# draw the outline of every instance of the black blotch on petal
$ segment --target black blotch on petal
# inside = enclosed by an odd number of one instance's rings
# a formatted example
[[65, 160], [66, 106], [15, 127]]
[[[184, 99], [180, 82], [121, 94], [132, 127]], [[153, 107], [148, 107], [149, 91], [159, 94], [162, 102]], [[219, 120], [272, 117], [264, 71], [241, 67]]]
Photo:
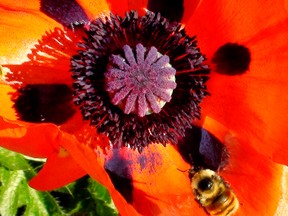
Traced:
[[88, 18], [86, 14], [80, 5], [74, 0], [57, 0], [53, 1], [49, 0], [41, 0], [41, 5], [40, 10], [51, 18], [65, 26], [70, 26], [71, 23], [74, 23], [80, 21], [88, 21]]
[[191, 166], [198, 168], [207, 168], [216, 171], [224, 167], [228, 161], [229, 155], [227, 149], [223, 143], [205, 129], [197, 127], [193, 127], [192, 129], [187, 129], [185, 138], [179, 141], [178, 147], [179, 151], [182, 156], [184, 160], [191, 164]]
[[72, 90], [66, 85], [62, 84], [30, 84], [18, 90], [18, 96], [15, 100], [14, 108], [15, 108], [17, 112], [20, 119], [24, 121], [37, 123], [38, 122], [45, 122], [54, 123], [60, 125], [66, 122], [75, 112], [73, 108], [72, 94]]
[[203, 160], [204, 160], [202, 155], [200, 155], [199, 151], [201, 139], [201, 128], [197, 127], [194, 127], [190, 129], [186, 129], [185, 136], [182, 140], [179, 141], [178, 145], [178, 149], [184, 160], [194, 166], [199, 166], [203, 164], [204, 163]]
[[[113, 157], [105, 161], [105, 169], [109, 176], [117, 191], [118, 190], [128, 203], [133, 204], [133, 197], [141, 197], [141, 201], [150, 208], [150, 212], [153, 212], [153, 215], [158, 215], [162, 212], [156, 204], [151, 201], [151, 197], [144, 191], [138, 189], [133, 186], [133, 182], [136, 182], [136, 184], [145, 184], [145, 182], [137, 182], [137, 179], [133, 179], [131, 171], [131, 167], [135, 161], [123, 158], [119, 153], [119, 149], [113, 149]], [[153, 164], [153, 160], [158, 160], [157, 157], [157, 153], [151, 157], [147, 158], [145, 156], [139, 155], [138, 163], [140, 164], [141, 169], [147, 169], [151, 164], [148, 165], [147, 163], [151, 163]], [[135, 208], [141, 216], [147, 214], [147, 210], [141, 207], [136, 205]], [[158, 196], [153, 198], [158, 199]], [[152, 167], [153, 170], [153, 165]]]
[[105, 165], [105, 169], [106, 171], [109, 175], [113, 184], [115, 187], [121, 194], [126, 200], [128, 203], [132, 203], [133, 195], [132, 197], [133, 187], [132, 177], [129, 168], [132, 162], [125, 159], [119, 154], [118, 149], [114, 149], [113, 153], [113, 157], [106, 161]]
[[209, 132], [205, 129], [201, 129], [202, 133], [201, 136], [201, 140], [199, 150], [200, 155], [202, 155], [204, 159], [204, 163], [207, 168], [214, 170], [218, 170], [222, 168], [227, 164], [229, 156], [229, 153], [226, 147], [222, 142]]
[[248, 48], [242, 45], [240, 45], [236, 43], [226, 43], [217, 50], [214, 55], [212, 59], [212, 62], [216, 64], [216, 72], [221, 73], [219, 74], [233, 75], [237, 75], [245, 73], [249, 68], [249, 67], [251, 60], [251, 54]]
[[133, 198], [132, 194], [133, 190], [133, 188], [132, 179], [127, 178], [123, 177], [120, 176], [108, 170], [106, 170], [109, 175], [112, 182], [116, 189], [117, 190], [118, 190], [128, 203], [132, 204]]
[[184, 7], [183, 4], [184, 0], [149, 0], [148, 3], [147, 9], [155, 13], [160, 12], [161, 15], [171, 21], [181, 22], [183, 15], [184, 11]]

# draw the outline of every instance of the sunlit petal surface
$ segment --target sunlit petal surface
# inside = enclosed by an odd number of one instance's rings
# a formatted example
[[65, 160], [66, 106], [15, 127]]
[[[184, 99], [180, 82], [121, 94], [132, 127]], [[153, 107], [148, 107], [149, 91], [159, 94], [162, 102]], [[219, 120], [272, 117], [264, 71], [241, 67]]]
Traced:
[[[46, 30], [60, 25], [56, 22], [45, 15], [39, 11], [39, 6], [40, 6], [38, 1], [27, 1], [27, 4], [23, 2], [15, 3], [11, 1], [1, 1], [0, 6], [0, 14], [1, 12], [0, 22], [1, 26], [0, 33], [1, 42], [0, 47], [0, 64], [15, 63], [20, 63], [27, 59], [27, 56], [26, 56], [37, 41], [43, 35]], [[33, 28], [30, 26], [33, 25]]]
[[[212, 59], [215, 51], [221, 46], [228, 42], [241, 44], [250, 50], [252, 59], [250, 66], [247, 72], [238, 76], [228, 76], [218, 73], [213, 73], [208, 84], [211, 93], [211, 97], [204, 101], [203, 110], [206, 114], [211, 116], [242, 137], [246, 137], [250, 145], [258, 151], [277, 162], [287, 164], [287, 144], [285, 137], [288, 121], [284, 116], [288, 107], [288, 99], [283, 94], [287, 89], [286, 85], [288, 78], [285, 68], [287, 68], [287, 52], [288, 44], [286, 39], [288, 35], [287, 27], [288, 21], [287, 2], [285, 7], [285, 1], [242, 1], [236, 4], [219, 1], [215, 2], [203, 1], [193, 16], [187, 27], [189, 31], [196, 33], [199, 38], [199, 43], [207, 55], [208, 59]], [[208, 19], [202, 19], [200, 14], [206, 14]], [[214, 20], [212, 25], [209, 24], [209, 19]], [[193, 25], [193, 23], [201, 23], [201, 25]], [[211, 65], [215, 67], [218, 65]]]
[[[118, 1], [110, 0], [97, 2], [84, 0], [70, 1], [36, 1], [14, 2], [5, 0], [0, 3], [0, 50], [1, 78], [7, 75], [11, 80], [0, 80], [0, 146], [33, 157], [47, 158], [47, 162], [37, 176], [31, 180], [30, 185], [40, 190], [51, 190], [65, 185], [83, 176], [87, 173], [94, 179], [107, 187], [121, 215], [207, 215], [195, 200], [190, 185], [189, 170], [194, 162], [183, 157], [176, 145], [169, 144], [165, 145], [151, 144], [140, 153], [125, 147], [118, 149], [111, 148], [109, 139], [95, 130], [88, 122], [84, 122], [81, 114], [72, 103], [69, 97], [60, 100], [63, 110], [52, 108], [59, 111], [55, 117], [63, 117], [62, 113], [68, 113], [70, 107], [71, 114], [60, 120], [49, 116], [50, 110], [45, 108], [55, 103], [52, 97], [62, 98], [54, 89], [70, 89], [72, 84], [70, 69], [70, 57], [78, 51], [76, 44], [82, 40], [83, 31], [78, 31], [77, 26], [110, 12], [124, 16], [127, 11], [133, 9], [144, 15], [146, 9], [161, 13], [172, 21], [182, 21], [191, 37], [196, 34], [202, 52], [206, 54], [212, 71], [207, 87], [211, 95], [202, 104], [202, 118], [197, 125], [202, 127], [226, 146], [230, 155], [228, 163], [217, 171], [229, 184], [240, 202], [240, 208], [236, 215], [285, 215], [287, 211], [287, 168], [273, 162], [287, 164], [288, 145], [286, 139], [288, 121], [285, 117], [288, 106], [288, 99], [285, 95], [287, 88], [288, 76], [286, 72], [288, 55], [288, 29], [288, 1], [253, 1], [245, 0], [240, 2], [214, 1], [172, 1], [132, 0]], [[44, 100], [38, 100], [40, 105], [37, 110], [47, 118], [34, 119], [33, 124], [18, 120], [21, 115], [14, 104], [16, 96], [20, 95], [18, 87], [13, 81], [23, 81], [22, 85], [45, 96]], [[246, 50], [247, 65], [243, 68], [231, 67], [231, 62], [225, 62], [223, 47], [232, 45], [243, 46]], [[34, 109], [34, 102], [24, 100], [22, 106]], [[66, 41], [57, 40], [66, 36]], [[39, 51], [46, 51], [44, 57]], [[64, 30], [63, 25], [69, 28]]]
[[[285, 173], [283, 166], [278, 165], [267, 158], [261, 155], [249, 146], [249, 140], [244, 139], [239, 137], [218, 122], [211, 118], [206, 117], [203, 127], [215, 135], [218, 139], [222, 140], [229, 150], [230, 154], [230, 160], [228, 165], [220, 173], [229, 183], [235, 192], [240, 203], [239, 215], [248, 215], [255, 211], [256, 212], [265, 211], [265, 215], [274, 215], [279, 203], [286, 192], [281, 188], [280, 184], [286, 184], [282, 177]], [[266, 203], [269, 202], [269, 207], [268, 209]], [[245, 148], [241, 147], [245, 145]]]

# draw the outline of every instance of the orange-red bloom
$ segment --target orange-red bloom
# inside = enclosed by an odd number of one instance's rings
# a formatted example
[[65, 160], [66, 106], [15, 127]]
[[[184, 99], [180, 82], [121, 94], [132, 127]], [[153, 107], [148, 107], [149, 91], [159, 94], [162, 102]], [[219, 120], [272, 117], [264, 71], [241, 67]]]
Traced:
[[[109, 149], [109, 139], [96, 132], [94, 127], [90, 127], [89, 123], [82, 121], [82, 115], [75, 106], [66, 122], [57, 125], [50, 123], [29, 123], [18, 120], [13, 108], [13, 104], [16, 82], [22, 82], [26, 85], [33, 84], [73, 84], [69, 74], [70, 66], [70, 58], [77, 50], [76, 44], [81, 38], [69, 30], [63, 30], [66, 20], [77, 21], [68, 12], [66, 17], [58, 15], [56, 20], [50, 10], [45, 10], [44, 1], [11, 2], [7, 0], [0, 2], [0, 39], [0, 62], [5, 73], [12, 71], [8, 76], [10, 83], [3, 81], [0, 85], [0, 146], [34, 157], [48, 158], [45, 165], [35, 178], [31, 180], [30, 185], [38, 190], [49, 190], [66, 185], [88, 173], [91, 177], [107, 187], [121, 215], [205, 215], [204, 211], [195, 201], [191, 189], [187, 170], [192, 166], [183, 159], [176, 146], [169, 144], [165, 147], [161, 145], [151, 144], [140, 153], [129, 148]], [[287, 44], [288, 4], [282, 1], [243, 1], [237, 3], [222, 1], [185, 1], [182, 21], [190, 35], [196, 35], [201, 49], [212, 65], [212, 72], [207, 86], [211, 95], [202, 103], [202, 119], [197, 124], [212, 134], [226, 146], [230, 155], [229, 162], [220, 173], [231, 186], [240, 201], [240, 208], [237, 215], [283, 215], [287, 197], [285, 189], [287, 183], [284, 166], [275, 163], [288, 164], [287, 156], [288, 150], [284, 137], [287, 131], [285, 113], [288, 103], [285, 93], [288, 77], [286, 71], [287, 65]], [[211, 61], [217, 49], [228, 42], [242, 44], [250, 50], [252, 60], [248, 72], [234, 76], [218, 73], [217, 68]], [[146, 1], [116, 1], [110, 0], [97, 2], [84, 0], [77, 0], [77, 6], [71, 6], [81, 18], [94, 19], [104, 12], [111, 11], [120, 15], [132, 9], [144, 14], [143, 8], [149, 7], [162, 12], [161, 7]], [[61, 51], [54, 53], [50, 59], [27, 59], [28, 54], [40, 48], [35, 46], [43, 35], [56, 27], [61, 32], [66, 31], [68, 38], [65, 42], [49, 41]], [[113, 176], [126, 180], [125, 187], [130, 186], [125, 192]], [[172, 18], [177, 17], [175, 8], [175, 16], [173, 10], [169, 11]], [[43, 48], [49, 51], [50, 44]], [[20, 73], [23, 80], [19, 80], [19, 76], [16, 72]], [[11, 78], [15, 77], [15, 82], [11, 82]]]

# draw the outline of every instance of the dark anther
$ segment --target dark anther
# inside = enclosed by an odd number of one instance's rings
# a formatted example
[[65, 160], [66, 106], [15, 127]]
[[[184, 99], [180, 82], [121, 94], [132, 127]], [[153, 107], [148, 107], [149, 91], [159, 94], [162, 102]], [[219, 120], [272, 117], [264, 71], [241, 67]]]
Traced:
[[251, 60], [251, 56], [250, 52], [248, 48], [242, 45], [240, 45], [236, 43], [226, 43], [226, 44], [220, 47], [215, 53], [213, 57], [212, 62], [215, 63], [216, 67], [216, 71], [219, 73], [229, 75], [237, 75], [245, 73], [249, 68], [249, 67]]
[[115, 187], [121, 194], [126, 200], [128, 203], [132, 203], [133, 199], [132, 201], [133, 195], [132, 197], [133, 191], [133, 187], [132, 180], [130, 179], [121, 177], [112, 172], [111, 172], [108, 170], [106, 170], [110, 177]]

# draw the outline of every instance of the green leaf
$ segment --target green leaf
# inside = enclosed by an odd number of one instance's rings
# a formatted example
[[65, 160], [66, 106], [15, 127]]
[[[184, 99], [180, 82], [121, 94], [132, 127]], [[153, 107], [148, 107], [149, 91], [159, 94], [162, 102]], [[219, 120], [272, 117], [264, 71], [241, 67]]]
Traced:
[[3, 216], [9, 215], [10, 216], [18, 215], [29, 216], [46, 216], [83, 215], [93, 216], [97, 215], [106, 216], [111, 216], [118, 215], [117, 210], [106, 188], [92, 179], [86, 176], [64, 187], [51, 192], [40, 192], [33, 189], [28, 186], [28, 182], [37, 172], [44, 162], [30, 158], [24, 157], [23, 155], [0, 148], [0, 215]]
[[0, 168], [0, 215], [7, 215], [11, 216], [18, 215], [20, 210], [21, 215], [28, 216], [34, 215], [37, 216], [39, 215], [44, 216], [55, 215], [60, 216], [65, 214], [54, 197], [50, 193], [46, 192], [39, 192], [29, 187], [28, 184], [29, 179], [36, 173], [33, 167], [29, 163], [22, 155], [0, 148], [0, 165], [2, 165]]
[[7, 150], [3, 148], [0, 148], [0, 165], [9, 169], [10, 170], [26, 170], [31, 169], [31, 168], [27, 160], [21, 155], [11, 151]]
[[[0, 166], [0, 184], [1, 182], [0, 186], [1, 186], [4, 184], [6, 184], [9, 178], [10, 172], [6, 169], [5, 168]], [[1, 187], [0, 187], [0, 191], [1, 191]]]
[[70, 210], [67, 215], [74, 215], [74, 214], [94, 216], [97, 215], [111, 216], [118, 215], [118, 212], [106, 188], [89, 177], [85, 176], [77, 181], [73, 184], [66, 186], [72, 195], [67, 197], [68, 193], [66, 193], [65, 197], [61, 197], [69, 201], [69, 206], [65, 208]]
[[88, 189], [92, 197], [96, 204], [96, 211], [98, 214], [99, 215], [104, 216], [108, 215], [106, 216], [118, 215], [118, 213], [114, 204], [111, 198], [107, 189], [100, 184], [93, 180], [94, 179], [89, 178]]
[[0, 214], [3, 215], [14, 215], [17, 213], [18, 207], [18, 197], [20, 192], [19, 190], [21, 187], [21, 183], [25, 177], [24, 172], [22, 171], [11, 171], [7, 180], [6, 178], [6, 184], [2, 186], [0, 196], [1, 197], [0, 202]]
[[[31, 216], [35, 215], [36, 216], [40, 215], [47, 216], [52, 215], [49, 213], [53, 213], [58, 212], [60, 216], [65, 214], [61, 214], [61, 210], [62, 211], [60, 207], [58, 207], [56, 200], [50, 196], [50, 197], [47, 197], [48, 194], [42, 192], [38, 192], [31, 188], [27, 187], [28, 192], [27, 197], [29, 199], [27, 203], [28, 203], [24, 216]], [[52, 205], [51, 205], [48, 206], [49, 200], [51, 202], [50, 198], [52, 198]]]

